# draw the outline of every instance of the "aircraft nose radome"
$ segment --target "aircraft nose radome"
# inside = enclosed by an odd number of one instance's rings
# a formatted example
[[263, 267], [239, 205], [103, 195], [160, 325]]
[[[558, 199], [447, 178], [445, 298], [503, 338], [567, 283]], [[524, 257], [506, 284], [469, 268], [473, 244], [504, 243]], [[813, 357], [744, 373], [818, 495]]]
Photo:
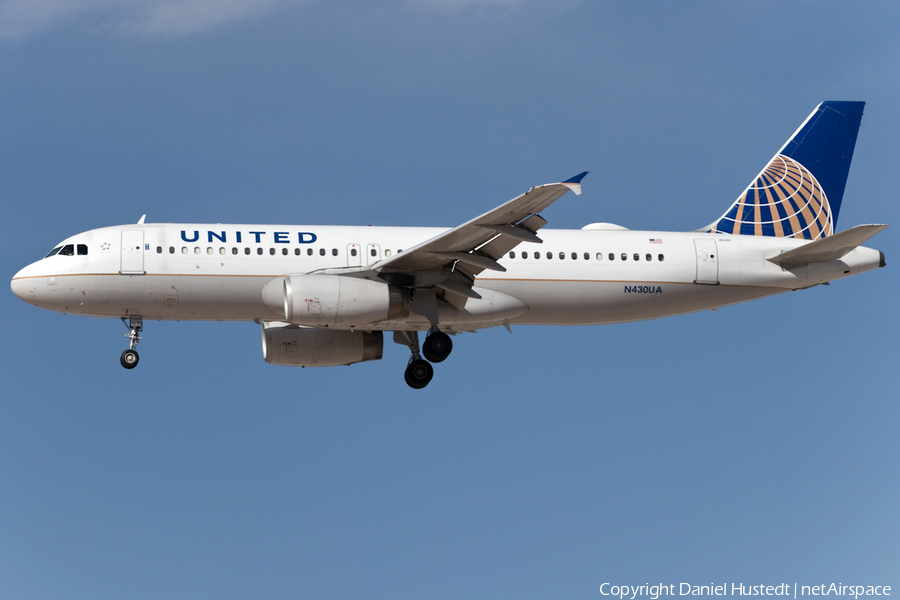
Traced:
[[11, 289], [15, 295], [24, 301], [30, 304], [34, 304], [34, 280], [29, 271], [31, 270], [27, 267], [16, 274], [11, 281]]

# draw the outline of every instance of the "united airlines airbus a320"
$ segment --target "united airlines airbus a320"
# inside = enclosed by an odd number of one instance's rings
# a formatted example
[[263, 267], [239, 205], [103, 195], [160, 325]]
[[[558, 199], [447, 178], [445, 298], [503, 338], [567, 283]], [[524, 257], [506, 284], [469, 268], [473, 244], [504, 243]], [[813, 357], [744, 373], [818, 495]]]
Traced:
[[[139, 223], [91, 230], [65, 239], [43, 258], [19, 271], [11, 281], [12, 292], [28, 303], [59, 312], [121, 319], [127, 325], [130, 345], [119, 360], [126, 369], [135, 368], [144, 320], [247, 320], [261, 324], [264, 359], [271, 364], [309, 367], [344, 365], [382, 358], [384, 331], [412, 351], [404, 377], [412, 388], [426, 387], [433, 375], [432, 364], [446, 360], [452, 349], [451, 335], [490, 327], [518, 325], [593, 325], [650, 319], [714, 308], [813, 286], [885, 266], [884, 253], [860, 246], [887, 225], [860, 225], [836, 234], [836, 226], [864, 106], [864, 102], [824, 102], [818, 106], [730, 207], [709, 226], [690, 232], [633, 231], [601, 222], [576, 230], [550, 230], [540, 213], [570, 190], [580, 195], [583, 173], [563, 182], [539, 186], [456, 228], [342, 227], [271, 225], [167, 224]], [[427, 332], [420, 351], [419, 332]]]

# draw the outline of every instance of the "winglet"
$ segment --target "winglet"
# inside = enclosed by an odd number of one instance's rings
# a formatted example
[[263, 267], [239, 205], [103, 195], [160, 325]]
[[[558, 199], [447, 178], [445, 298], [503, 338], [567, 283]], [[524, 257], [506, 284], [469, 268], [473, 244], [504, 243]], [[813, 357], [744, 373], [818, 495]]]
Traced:
[[577, 195], [581, 195], [582, 192], [581, 187], [581, 182], [584, 177], [589, 173], [586, 171], [560, 183], [564, 185], [574, 192]]

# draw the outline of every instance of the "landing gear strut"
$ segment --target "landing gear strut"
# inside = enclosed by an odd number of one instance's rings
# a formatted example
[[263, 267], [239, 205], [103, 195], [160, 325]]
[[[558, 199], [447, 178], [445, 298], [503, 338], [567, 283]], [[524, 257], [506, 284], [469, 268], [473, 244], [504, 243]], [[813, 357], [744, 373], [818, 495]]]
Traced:
[[124, 351], [120, 358], [120, 362], [123, 367], [127, 369], [132, 369], [138, 364], [139, 356], [135, 349], [138, 343], [141, 339], [140, 333], [142, 332], [142, 316], [131, 316], [126, 324], [126, 318], [122, 316], [121, 320], [129, 330], [129, 333], [124, 336], [130, 340], [130, 345], [129, 349]]

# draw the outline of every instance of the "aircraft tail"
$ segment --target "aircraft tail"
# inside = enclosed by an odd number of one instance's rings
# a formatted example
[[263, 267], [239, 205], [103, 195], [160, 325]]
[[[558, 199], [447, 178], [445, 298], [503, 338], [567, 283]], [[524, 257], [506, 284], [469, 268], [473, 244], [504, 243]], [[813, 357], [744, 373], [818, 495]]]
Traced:
[[834, 233], [865, 103], [853, 101], [826, 101], [817, 106], [800, 127], [738, 198], [725, 214], [707, 228], [709, 232], [734, 234], [815, 239], [827, 237]]

